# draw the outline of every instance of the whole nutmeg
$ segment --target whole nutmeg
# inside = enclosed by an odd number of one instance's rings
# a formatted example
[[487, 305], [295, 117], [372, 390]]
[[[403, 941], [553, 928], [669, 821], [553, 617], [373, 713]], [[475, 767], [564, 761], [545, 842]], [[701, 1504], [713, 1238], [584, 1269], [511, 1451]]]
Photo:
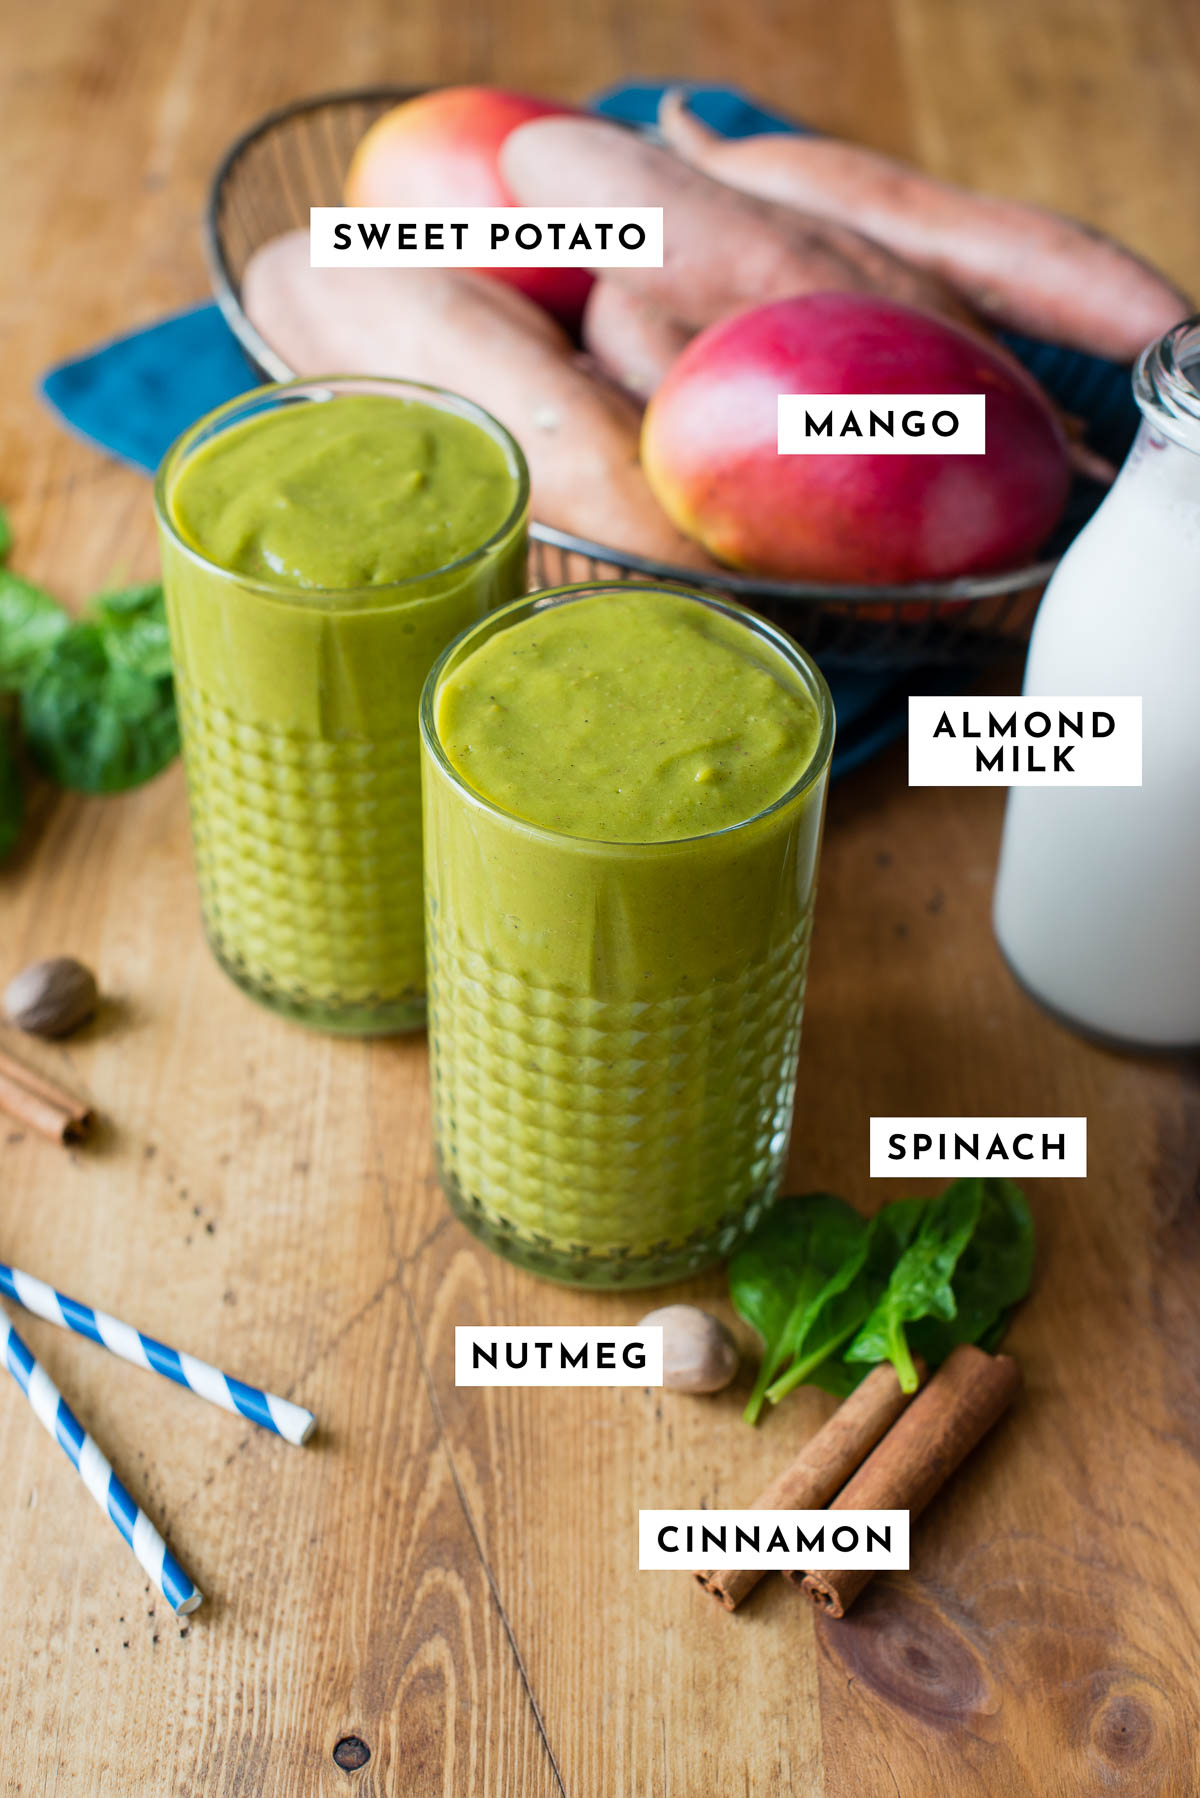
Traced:
[[730, 1384], [738, 1371], [739, 1357], [732, 1335], [721, 1321], [697, 1307], [678, 1304], [652, 1310], [640, 1322], [646, 1326], [661, 1326], [663, 1331], [663, 1386], [669, 1389], [693, 1393], [709, 1393], [721, 1390]]
[[71, 957], [55, 957], [33, 963], [13, 977], [3, 993], [3, 1011], [10, 1022], [28, 1033], [49, 1037], [65, 1036], [79, 1027], [95, 1013], [100, 998], [95, 977], [87, 967]]

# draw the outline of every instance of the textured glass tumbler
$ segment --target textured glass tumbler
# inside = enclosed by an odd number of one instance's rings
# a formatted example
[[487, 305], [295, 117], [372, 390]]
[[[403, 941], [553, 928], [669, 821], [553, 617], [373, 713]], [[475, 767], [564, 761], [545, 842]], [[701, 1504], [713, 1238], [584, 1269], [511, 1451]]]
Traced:
[[[413, 383], [332, 376], [256, 390], [200, 420], [169, 452], [157, 477], [156, 504], [183, 750], [205, 930], [218, 961], [242, 988], [275, 1011], [322, 1029], [369, 1035], [421, 1028], [425, 1017], [418, 711], [423, 682], [439, 653], [462, 629], [525, 590], [528, 479], [520, 449], [496, 420], [464, 399]], [[336, 592], [246, 576], [216, 565], [183, 539], [172, 516], [171, 491], [190, 458], [219, 434], [281, 406], [317, 406], [341, 394], [380, 394], [453, 412], [501, 444], [513, 476], [513, 507], [499, 530], [451, 563], [393, 583]]]
[[532, 1272], [573, 1284], [604, 1287], [653, 1285], [687, 1275], [727, 1255], [778, 1194], [790, 1133], [818, 855], [835, 720], [829, 691], [816, 666], [784, 635], [741, 610], [691, 595], [745, 629], [750, 653], [807, 693], [819, 713], [820, 735], [811, 763], [788, 793], [746, 823], [686, 840], [637, 843], [595, 842], [538, 828], [502, 810], [463, 783], [440, 744], [436, 724], [438, 687], [483, 642], [543, 609], [607, 591], [590, 585], [521, 600], [468, 631], [443, 655], [426, 684], [421, 710], [426, 858], [426, 923], [432, 1087], [439, 1175], [452, 1209], [490, 1247]]

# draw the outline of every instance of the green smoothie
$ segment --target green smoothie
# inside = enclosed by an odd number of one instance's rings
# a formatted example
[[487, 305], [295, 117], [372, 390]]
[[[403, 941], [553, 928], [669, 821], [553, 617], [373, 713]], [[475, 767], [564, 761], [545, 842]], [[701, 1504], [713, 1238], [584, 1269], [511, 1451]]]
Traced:
[[274, 408], [211, 437], [185, 462], [169, 492], [172, 518], [184, 542], [224, 569], [305, 589], [340, 590], [387, 587], [445, 567], [492, 538], [512, 511], [517, 481], [504, 447], [469, 419], [417, 402], [366, 392]]
[[679, 592], [616, 587], [526, 601], [474, 628], [438, 664], [423, 699], [427, 922], [435, 1118], [442, 1179], [455, 1210], [493, 1246], [542, 1274], [592, 1284], [645, 1284], [677, 1277], [726, 1254], [778, 1191], [790, 1124], [832, 717], [825, 683], [793, 644], [747, 614]]
[[663, 842], [718, 831], [743, 822], [778, 799], [809, 766], [819, 735], [818, 711], [807, 691], [773, 657], [773, 666], [742, 624], [684, 597], [637, 593], [592, 598], [538, 614], [485, 642], [438, 689], [437, 733], [451, 762], [466, 782], [502, 808], [548, 829], [579, 837], [622, 842]]
[[399, 383], [330, 380], [261, 391], [201, 423], [169, 456], [158, 481], [159, 532], [205, 928], [222, 964], [257, 997], [305, 1021], [356, 1032], [407, 1028], [423, 1022], [424, 963], [421, 915], [421, 834], [417, 718], [422, 682], [441, 650], [460, 631], [524, 587], [526, 481], [520, 452], [498, 425], [464, 402]]

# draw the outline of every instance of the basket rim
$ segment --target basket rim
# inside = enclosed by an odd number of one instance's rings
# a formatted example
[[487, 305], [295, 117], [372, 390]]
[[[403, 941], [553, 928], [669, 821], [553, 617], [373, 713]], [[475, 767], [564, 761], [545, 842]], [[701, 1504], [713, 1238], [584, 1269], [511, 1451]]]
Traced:
[[[734, 569], [709, 571], [664, 563], [577, 536], [530, 519], [529, 537], [549, 547], [655, 580], [667, 580], [751, 600], [758, 597], [801, 607], [833, 604], [844, 606], [912, 605], [961, 607], [990, 598], [1017, 596], [1046, 584], [1061, 558], [1046, 557], [1017, 569], [929, 582], [873, 585], [791, 581], [741, 573]], [[232, 140], [220, 159], [211, 180], [204, 218], [204, 249], [214, 296], [223, 316], [256, 370], [277, 382], [300, 378], [263, 338], [245, 312], [223, 242], [220, 219], [225, 191], [241, 160], [251, 147], [291, 120], [332, 107], [354, 104], [397, 103], [432, 90], [422, 85], [377, 84], [372, 86], [328, 91], [283, 103], [260, 116]]]

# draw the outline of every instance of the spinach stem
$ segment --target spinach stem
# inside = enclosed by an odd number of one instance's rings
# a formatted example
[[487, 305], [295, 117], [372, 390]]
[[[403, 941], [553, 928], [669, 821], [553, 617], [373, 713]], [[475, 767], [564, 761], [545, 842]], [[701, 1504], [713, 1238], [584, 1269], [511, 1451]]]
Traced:
[[828, 1338], [815, 1350], [793, 1362], [786, 1372], [768, 1388], [766, 1396], [772, 1404], [776, 1404], [798, 1385], [804, 1383], [809, 1374], [856, 1332], [863, 1318], [858, 1317], [849, 1326]]
[[895, 1366], [902, 1392], [913, 1393], [918, 1389], [919, 1380], [903, 1326], [898, 1324], [891, 1335], [889, 1357]]
[[760, 1415], [769, 1385], [777, 1370], [779, 1363], [778, 1355], [765, 1354], [763, 1358], [755, 1384], [743, 1414], [743, 1420], [752, 1425], [756, 1423]]

